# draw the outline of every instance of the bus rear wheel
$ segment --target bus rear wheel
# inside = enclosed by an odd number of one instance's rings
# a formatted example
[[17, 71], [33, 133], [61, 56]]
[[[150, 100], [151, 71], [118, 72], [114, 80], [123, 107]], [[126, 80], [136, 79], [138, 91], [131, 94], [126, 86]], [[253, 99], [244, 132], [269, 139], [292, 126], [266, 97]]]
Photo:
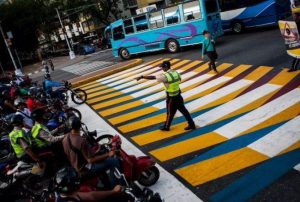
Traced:
[[131, 56], [129, 52], [126, 48], [122, 48], [119, 53], [120, 53], [121, 58], [124, 60], [126, 60], [130, 59]]
[[232, 31], [235, 33], [239, 34], [243, 32], [244, 30], [244, 24], [243, 23], [239, 21], [236, 21], [232, 23]]
[[179, 51], [179, 43], [174, 39], [169, 39], [166, 43], [166, 49], [171, 53], [175, 53]]

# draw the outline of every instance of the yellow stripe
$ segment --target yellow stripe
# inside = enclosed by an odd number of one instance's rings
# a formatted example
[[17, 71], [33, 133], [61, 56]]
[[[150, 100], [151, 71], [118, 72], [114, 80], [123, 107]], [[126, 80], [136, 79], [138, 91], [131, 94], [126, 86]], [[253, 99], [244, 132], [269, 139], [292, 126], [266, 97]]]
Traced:
[[[109, 116], [126, 110], [140, 106], [144, 104], [142, 101], [138, 100], [137, 101], [129, 102], [131, 103], [124, 104], [121, 106], [112, 108], [102, 111], [98, 112], [103, 116]], [[120, 101], [119, 99], [118, 101]]]
[[108, 99], [113, 97], [122, 95], [123, 93], [119, 91], [106, 95], [102, 96], [92, 99], [88, 100], [87, 102], [88, 104], [92, 104], [100, 101]]
[[175, 171], [178, 174], [193, 186], [197, 186], [203, 184], [235, 172], [251, 166], [264, 161], [268, 159], [268, 157], [260, 153], [248, 148], [242, 148], [244, 149], [237, 150], [208, 160], [179, 169]]
[[[131, 96], [124, 96], [122, 97], [118, 100], [111, 100], [108, 102], [98, 104], [94, 105], [91, 106], [96, 110], [98, 110], [109, 106], [114, 105], [119, 103], [119, 101], [124, 102], [128, 100], [130, 100], [134, 98]], [[120, 93], [122, 92], [117, 92]], [[114, 96], [113, 94], [112, 96]]]
[[[212, 132], [197, 137], [195, 138], [184, 141], [171, 145], [158, 149], [151, 151], [150, 153], [159, 160], [163, 162], [183, 155], [189, 153], [189, 151], [196, 151], [202, 149], [227, 141], [227, 138], [224, 137], [216, 133]], [[132, 139], [135, 140], [138, 144], [147, 143], [150, 141], [144, 141], [144, 139], [133, 137]]]
[[148, 108], [143, 109], [129, 113], [128, 113], [124, 115], [120, 116], [110, 119], [108, 120], [113, 124], [118, 124], [124, 122], [128, 120], [131, 120], [137, 117], [149, 114], [154, 112], [157, 111], [157, 108], [152, 107], [148, 107]]
[[79, 88], [83, 89], [88, 88], [91, 86], [96, 85], [99, 83], [96, 81], [92, 81], [94, 82], [87, 83], [78, 87]]
[[109, 88], [111, 87], [104, 85], [99, 86], [101, 87], [97, 87], [86, 91], [87, 94], [89, 94], [89, 96], [92, 96], [94, 92], [98, 92], [97, 91], [103, 94], [106, 93], [110, 92], [115, 89]]
[[272, 70], [273, 70], [273, 68], [268, 66], [260, 66], [258, 67], [252, 72], [243, 79], [257, 81], [268, 73]]
[[298, 75], [298, 73], [294, 73], [292, 74], [289, 72], [287, 72], [287, 69], [282, 70], [279, 74], [278, 74], [269, 82], [268, 83], [272, 84], [281, 85], [285, 85], [291, 81], [292, 79]]

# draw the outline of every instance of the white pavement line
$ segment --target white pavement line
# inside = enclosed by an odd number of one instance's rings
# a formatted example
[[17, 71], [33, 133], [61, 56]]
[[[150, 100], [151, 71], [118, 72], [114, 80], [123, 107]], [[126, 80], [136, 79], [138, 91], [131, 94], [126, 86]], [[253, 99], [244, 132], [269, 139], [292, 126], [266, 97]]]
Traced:
[[217, 133], [225, 137], [230, 139], [255, 126], [283, 111], [288, 108], [292, 106], [300, 101], [300, 89], [295, 89], [291, 91], [270, 102], [251, 112], [235, 120], [216, 130], [214, 131]]
[[300, 171], [300, 164], [299, 164], [295, 166], [294, 169], [298, 171]]
[[[154, 68], [153, 66], [149, 65], [144, 67], [143, 67], [139, 69], [125, 73], [123, 71], [123, 74], [112, 78], [101, 82], [103, 84], [107, 85], [108, 83], [113, 84], [115, 82], [119, 82], [117, 81], [123, 80], [130, 76], [133, 76], [134, 75], [150, 69], [150, 70]], [[158, 69], [157, 66], [156, 68]]]
[[109, 79], [117, 77], [121, 75], [123, 75], [127, 73], [135, 70], [140, 68], [144, 66], [143, 64], [141, 65], [139, 65], [133, 68], [128, 69], [111, 75], [97, 80], [97, 82], [100, 82], [105, 81]]
[[259, 87], [241, 96], [234, 99], [229, 102], [209, 111], [195, 118], [194, 119], [196, 125], [203, 127], [235, 111], [255, 101], [272, 92], [280, 88], [281, 86], [269, 84], [265, 84], [265, 85]]
[[126, 87], [132, 85], [132, 83], [136, 83], [136, 78], [142, 75], [149, 74], [150, 74], [160, 69], [161, 68], [151, 68], [150, 70], [141, 72], [125, 78], [112, 83], [106, 84], [107, 86], [112, 87], [116, 86], [120, 84], [122, 84], [122, 86]]
[[[225, 82], [233, 78], [229, 77], [227, 77], [223, 76], [208, 82], [190, 90], [183, 93], [182, 92], [182, 97], [185, 99], [197, 94], [205, 91], [215, 86]], [[152, 106], [161, 109], [165, 108], [166, 106], [165, 102], [161, 102], [154, 105]]]
[[297, 117], [289, 121], [283, 125], [268, 134], [256, 141], [247, 146], [250, 148], [259, 152], [271, 158], [275, 156], [295, 143], [299, 141], [300, 141], [300, 129], [299, 125], [300, 121], [300, 116], [297, 116]]
[[[204, 74], [196, 78], [186, 81], [181, 84], [180, 85], [181, 89], [182, 89], [189, 86], [194, 84], [197, 83], [201, 82], [211, 77], [213, 75], [208, 74]], [[157, 100], [161, 98], [166, 95], [165, 91], [161, 91], [161, 92], [156, 93], [147, 97], [140, 99], [142, 102], [147, 103]], [[149, 92], [146, 88], [145, 90], [141, 91], [131, 95], [131, 96], [136, 97], [137, 97], [149, 94]], [[159, 84], [161, 89], [163, 86], [163, 84]], [[165, 104], [165, 101], [160, 102]], [[166, 105], [162, 106], [165, 107], [165, 106]]]
[[[160, 178], [158, 182], [150, 188], [154, 191], [159, 193], [164, 198], [165, 202], [186, 202], [184, 201], [193, 202], [201, 202], [201, 200], [193, 193], [188, 189], [178, 180], [172, 175], [159, 165], [157, 165], [160, 171]], [[90, 130], [101, 129], [106, 131], [110, 134], [119, 134], [122, 138], [122, 146], [125, 151], [131, 154], [138, 156], [144, 156], [145, 154], [143, 153], [125, 138], [107, 123], [92, 110], [85, 104], [81, 105], [75, 105], [72, 103], [70, 103], [70, 106], [74, 107], [81, 111], [83, 115], [83, 122], [86, 123]]]

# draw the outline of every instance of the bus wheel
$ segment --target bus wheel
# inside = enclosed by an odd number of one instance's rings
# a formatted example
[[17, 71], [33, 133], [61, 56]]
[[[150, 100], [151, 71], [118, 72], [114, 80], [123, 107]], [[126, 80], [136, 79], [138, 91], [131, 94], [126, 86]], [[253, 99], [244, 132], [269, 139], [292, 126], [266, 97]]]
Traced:
[[242, 22], [238, 21], [234, 22], [232, 24], [232, 30], [233, 32], [238, 34], [243, 32], [244, 28], [244, 26]]
[[119, 53], [120, 53], [121, 58], [124, 60], [126, 60], [130, 59], [131, 56], [129, 52], [126, 48], [122, 48]]
[[166, 43], [166, 49], [171, 53], [175, 53], [179, 51], [179, 46], [178, 42], [174, 39], [169, 39]]

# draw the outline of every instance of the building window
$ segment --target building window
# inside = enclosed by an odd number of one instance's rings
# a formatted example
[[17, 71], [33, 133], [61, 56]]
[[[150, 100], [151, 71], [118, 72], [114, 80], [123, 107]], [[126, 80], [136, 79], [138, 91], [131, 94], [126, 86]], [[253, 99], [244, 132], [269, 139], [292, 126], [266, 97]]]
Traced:
[[186, 3], [183, 5], [184, 11], [184, 17], [185, 21], [196, 20], [194, 19], [199, 19], [201, 18], [201, 14], [200, 9], [199, 1], [194, 1], [192, 2]]
[[134, 29], [131, 17], [130, 19], [124, 20], [124, 23], [125, 33], [128, 34], [134, 33]]
[[137, 6], [137, 0], [127, 0], [127, 3], [129, 7], [133, 7]]
[[116, 40], [124, 39], [125, 37], [123, 29], [123, 27], [121, 24], [120, 26], [113, 28], [113, 39]]
[[165, 14], [165, 17], [167, 25], [175, 24], [180, 23], [180, 18], [179, 7], [177, 6], [173, 6], [175, 7], [171, 7], [164, 10]]
[[144, 31], [149, 29], [148, 27], [148, 23], [146, 15], [142, 15], [142, 16], [135, 17], [134, 19], [134, 23], [136, 27], [136, 31]]
[[161, 11], [157, 11], [159, 12], [154, 12], [150, 14], [150, 25], [152, 29], [160, 28], [164, 26], [163, 18], [162, 15]]

